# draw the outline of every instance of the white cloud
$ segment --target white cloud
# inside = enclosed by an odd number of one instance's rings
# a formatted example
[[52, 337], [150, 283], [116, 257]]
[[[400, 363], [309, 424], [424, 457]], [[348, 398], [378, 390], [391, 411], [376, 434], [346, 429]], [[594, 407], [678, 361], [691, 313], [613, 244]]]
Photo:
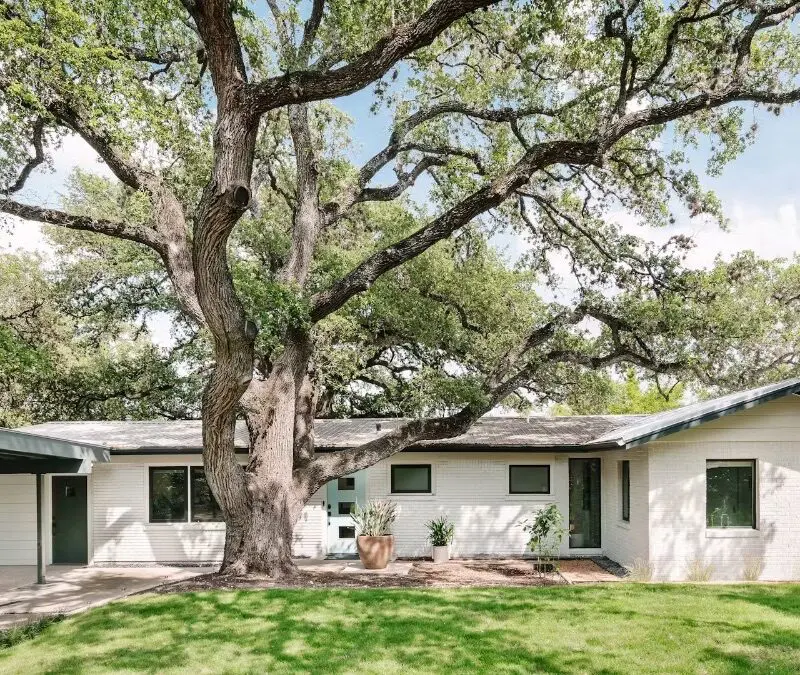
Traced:
[[687, 219], [667, 228], [651, 228], [640, 225], [627, 212], [616, 212], [610, 217], [627, 231], [657, 243], [664, 243], [669, 237], [681, 234], [690, 236], [696, 245], [687, 258], [687, 265], [693, 268], [711, 267], [718, 254], [728, 260], [741, 251], [752, 250], [758, 256], [766, 259], [789, 258], [800, 250], [800, 226], [795, 202], [791, 201], [777, 205], [757, 205], [734, 201], [728, 210], [729, 227], [724, 230], [711, 220], [702, 218]]
[[[92, 148], [78, 136], [72, 134], [64, 137], [59, 148], [51, 148], [52, 156], [52, 165], [50, 169], [40, 168], [32, 173], [24, 190], [14, 197], [27, 203], [54, 208], [59, 206], [66, 179], [77, 168], [108, 177], [113, 177], [112, 173]], [[53, 249], [47, 244], [40, 224], [8, 216], [0, 216], [0, 250], [6, 251], [21, 250], [41, 253], [48, 256]]]
[[52, 248], [45, 239], [40, 224], [31, 221], [27, 221], [14, 217], [0, 215], [0, 252], [10, 252], [18, 250], [40, 253], [47, 256], [52, 252]]
[[102, 161], [95, 151], [84, 141], [76, 135], [68, 135], [63, 140], [60, 147], [52, 150], [52, 170], [37, 170], [31, 176], [26, 187], [18, 196], [21, 200], [39, 205], [54, 207], [58, 206], [67, 179], [74, 169], [78, 168], [108, 177], [113, 177], [112, 172]]

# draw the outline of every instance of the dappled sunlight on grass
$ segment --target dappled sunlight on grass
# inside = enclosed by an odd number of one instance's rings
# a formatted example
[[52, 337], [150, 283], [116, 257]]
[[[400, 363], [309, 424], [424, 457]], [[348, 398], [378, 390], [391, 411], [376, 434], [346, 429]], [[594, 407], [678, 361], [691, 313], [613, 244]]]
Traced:
[[45, 629], [39, 637], [0, 652], [0, 672], [92, 673], [119, 670], [131, 672], [232, 672], [419, 673], [477, 672], [506, 673], [621, 673], [626, 672], [795, 673], [800, 662], [800, 587], [791, 585], [753, 586], [670, 586], [619, 584], [612, 586], [528, 588], [419, 590], [278, 590], [193, 593], [138, 597], [97, 609]]

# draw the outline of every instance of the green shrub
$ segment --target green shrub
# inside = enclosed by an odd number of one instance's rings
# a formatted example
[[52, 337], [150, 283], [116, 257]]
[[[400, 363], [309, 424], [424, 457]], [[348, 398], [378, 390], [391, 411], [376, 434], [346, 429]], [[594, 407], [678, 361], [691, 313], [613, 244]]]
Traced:
[[522, 521], [523, 528], [529, 535], [529, 541], [528, 545], [531, 551], [537, 554], [537, 570], [543, 573], [557, 570], [557, 559], [562, 540], [566, 533], [563, 523], [563, 517], [556, 504], [551, 504], [538, 510], [531, 518]]
[[428, 530], [428, 539], [433, 547], [446, 546], [453, 542], [454, 534], [454, 525], [449, 519], [447, 515], [442, 515], [426, 523], [426, 527]]

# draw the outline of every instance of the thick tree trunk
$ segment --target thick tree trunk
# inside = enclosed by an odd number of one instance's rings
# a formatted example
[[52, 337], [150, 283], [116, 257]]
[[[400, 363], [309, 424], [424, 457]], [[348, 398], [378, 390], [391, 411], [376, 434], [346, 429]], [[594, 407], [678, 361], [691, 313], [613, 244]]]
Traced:
[[294, 527], [308, 498], [308, 493], [303, 485], [294, 480], [297, 399], [305, 392], [303, 385], [310, 352], [310, 344], [306, 335], [294, 334], [277, 361], [267, 381], [253, 382], [242, 401], [246, 416], [250, 443], [249, 458], [238, 492], [221, 493], [218, 498], [225, 514], [227, 526], [225, 552], [220, 572], [232, 574], [254, 574], [280, 577], [292, 574], [297, 570], [291, 558]]
[[304, 504], [293, 487], [275, 479], [258, 485], [251, 480], [249, 508], [227, 523], [224, 559], [220, 569], [221, 574], [243, 575], [250, 574], [279, 578], [292, 575], [298, 570], [292, 560], [292, 547], [294, 527]]

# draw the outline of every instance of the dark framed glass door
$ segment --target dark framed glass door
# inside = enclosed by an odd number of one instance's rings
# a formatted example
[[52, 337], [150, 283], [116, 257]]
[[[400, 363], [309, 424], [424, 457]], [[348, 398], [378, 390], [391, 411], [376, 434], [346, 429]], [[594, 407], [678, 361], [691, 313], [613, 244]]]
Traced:
[[597, 458], [575, 458], [569, 460], [569, 548], [601, 548], [601, 460]]

